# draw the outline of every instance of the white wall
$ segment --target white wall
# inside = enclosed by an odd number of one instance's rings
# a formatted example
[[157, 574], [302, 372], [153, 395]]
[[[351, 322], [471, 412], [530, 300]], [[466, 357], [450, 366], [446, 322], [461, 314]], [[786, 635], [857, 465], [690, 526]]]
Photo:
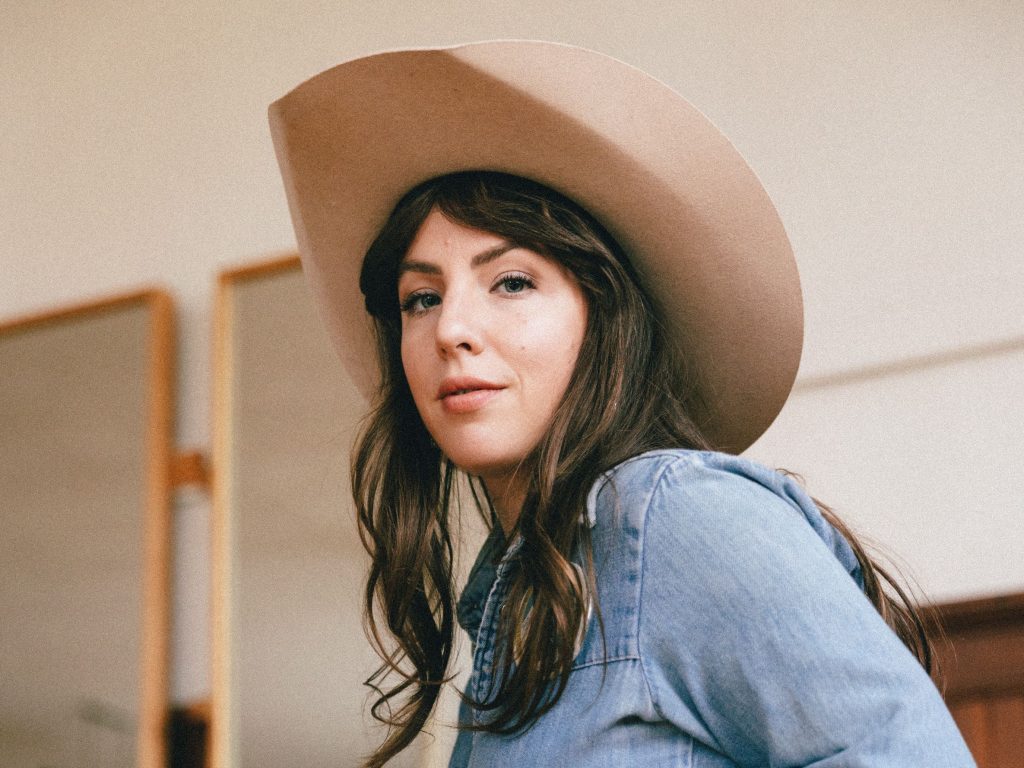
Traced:
[[[1009, 1], [891, 3], [887, 0], [777, 2], [486, 2], [482, 0], [353, 2], [241, 0], [220, 2], [10, 1], [0, 2], [0, 211], [0, 317], [151, 283], [167, 285], [178, 300], [180, 324], [179, 436], [182, 446], [208, 445], [212, 289], [217, 270], [294, 246], [265, 120], [265, 105], [305, 78], [346, 58], [380, 49], [501, 37], [540, 37], [585, 45], [627, 59], [667, 81], [704, 110], [745, 152], [779, 206], [795, 247], [805, 287], [807, 330], [802, 378], [812, 382], [832, 373], [1024, 335], [1024, 182], [1024, 117], [1024, 7]], [[812, 490], [852, 511], [885, 501], [883, 519], [868, 510], [852, 514], [876, 538], [892, 541], [937, 599], [1024, 588], [1022, 473], [1006, 461], [992, 484], [988, 455], [1020, 455], [1020, 347], [994, 359], [985, 374], [998, 391], [974, 387], [977, 361], [941, 365], [912, 384], [892, 376], [800, 393], [755, 454], [798, 471], [812, 465]], [[173, 694], [184, 701], [206, 693], [205, 505], [191, 500], [180, 507], [178, 624]], [[892, 443], [891, 418], [862, 419], [851, 402], [869, 409], [888, 399], [897, 406], [918, 400], [923, 418], [970, 401], [993, 403], [977, 420], [958, 410], [946, 451], [904, 464], [925, 474], [887, 476], [884, 494], [863, 494], [862, 487], [878, 483], [877, 464], [866, 460], [845, 483], [837, 480], [851, 459]], [[965, 505], [963, 514], [943, 513], [945, 463], [952, 460]], [[972, 545], [958, 550], [955, 578], [933, 572], [933, 553], [948, 552], [959, 531]], [[925, 521], [947, 537], [924, 545], [921, 521], [900, 511], [933, 507], [939, 512]], [[986, 452], [957, 451], [957, 445], [981, 429]], [[860, 453], [825, 450], [839, 434], [847, 434]], [[899, 433], [905, 450], [913, 450], [914, 424]], [[938, 394], [933, 384], [955, 382]]]

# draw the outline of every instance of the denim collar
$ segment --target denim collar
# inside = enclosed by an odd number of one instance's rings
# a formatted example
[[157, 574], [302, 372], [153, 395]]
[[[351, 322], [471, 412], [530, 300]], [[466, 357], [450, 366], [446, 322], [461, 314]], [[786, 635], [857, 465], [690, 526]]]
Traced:
[[482, 617], [485, 603], [496, 576], [497, 567], [506, 548], [505, 538], [500, 525], [495, 524], [483, 545], [471, 570], [457, 605], [457, 614], [458, 622], [471, 638], [476, 639]]
[[[457, 605], [457, 616], [459, 624], [468, 634], [470, 638], [476, 638], [487, 598], [496, 578], [498, 566], [509, 559], [518, 550], [520, 542], [518, 537], [508, 546], [500, 525], [495, 523], [483, 545], [471, 569]], [[606, 480], [615, 470], [610, 470], [599, 477], [588, 494], [585, 511], [581, 515], [581, 524], [593, 529], [597, 522], [596, 509], [598, 493]]]

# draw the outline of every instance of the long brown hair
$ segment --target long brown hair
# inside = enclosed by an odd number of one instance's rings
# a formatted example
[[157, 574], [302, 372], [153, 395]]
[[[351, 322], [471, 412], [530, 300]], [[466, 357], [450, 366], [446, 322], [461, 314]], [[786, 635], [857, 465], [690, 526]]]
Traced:
[[[360, 280], [368, 312], [375, 318], [382, 380], [379, 398], [359, 439], [351, 472], [362, 540], [373, 560], [365, 591], [367, 631], [384, 664], [368, 682], [380, 695], [371, 712], [392, 727], [387, 738], [365, 765], [381, 766], [407, 746], [424, 726], [448, 677], [455, 621], [452, 515], [457, 506], [458, 472], [429, 437], [413, 402], [400, 360], [401, 322], [396, 290], [398, 266], [427, 215], [436, 208], [453, 221], [497, 235], [558, 261], [576, 277], [588, 302], [588, 327], [570, 383], [543, 439], [524, 463], [529, 488], [515, 529], [521, 542], [506, 601], [500, 615], [494, 690], [472, 706], [489, 713], [481, 729], [505, 734], [528, 726], [555, 705], [567, 685], [578, 633], [587, 612], [587, 593], [596, 596], [587, 527], [578, 524], [590, 488], [601, 473], [635, 454], [659, 448], [711, 449], [693, 416], [704, 412], [686, 368], [616, 241], [593, 217], [569, 199], [535, 182], [495, 172], [464, 172], [436, 178], [407, 192], [366, 254]], [[826, 518], [848, 539], [861, 565], [867, 596], [927, 669], [931, 652], [915, 605], [872, 560], [850, 531], [825, 505], [819, 505]], [[586, 561], [582, 581], [572, 563], [573, 552], [582, 552]]]

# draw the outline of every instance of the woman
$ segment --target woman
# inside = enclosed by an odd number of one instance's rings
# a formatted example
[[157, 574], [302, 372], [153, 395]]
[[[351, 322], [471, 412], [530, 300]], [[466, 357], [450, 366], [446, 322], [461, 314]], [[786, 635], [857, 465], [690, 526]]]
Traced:
[[[474, 646], [452, 765], [843, 765], [972, 765], [969, 755], [924, 668], [928, 648], [914, 610], [882, 592], [879, 571], [846, 528], [789, 478], [732, 455], [750, 445], [780, 410], [796, 373], [801, 333], [799, 288], [787, 239], [769, 200], [734, 148], [680, 97], [634, 69], [591, 52], [543, 43], [491, 43], [441, 51], [398, 52], [350, 62], [311, 80], [272, 107], [272, 124], [307, 270], [350, 370], [375, 402], [353, 464], [353, 488], [365, 543], [374, 560], [366, 590], [369, 627], [385, 662], [373, 684], [383, 686], [375, 712], [395, 727], [367, 765], [383, 765], [421, 732], [448, 677], [456, 613]], [[457, 605], [453, 582], [453, 528], [461, 474], [493, 526]], [[377, 365], [366, 357], [375, 338]]]

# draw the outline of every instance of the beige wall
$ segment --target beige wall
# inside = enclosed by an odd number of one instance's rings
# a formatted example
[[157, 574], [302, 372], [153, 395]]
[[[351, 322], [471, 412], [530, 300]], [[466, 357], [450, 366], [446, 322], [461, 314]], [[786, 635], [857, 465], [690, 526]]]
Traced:
[[[180, 307], [179, 435], [184, 446], [208, 444], [211, 289], [218, 269], [293, 247], [293, 237], [265, 123], [265, 105], [302, 79], [347, 57], [385, 48], [499, 37], [540, 37], [585, 45], [631, 61], [667, 81], [702, 108], [743, 150], [777, 202], [796, 248], [805, 288], [807, 331], [802, 378], [812, 382], [827, 374], [1024, 335], [1024, 120], [1020, 109], [1024, 66], [1024, 10], [1014, 2], [661, 2], [355, 2], [235, 0], [224, 2], [0, 2], [0, 127], [0, 317], [155, 281], [172, 288]], [[801, 392], [755, 454], [806, 474], [813, 490], [844, 509], [875, 538], [890, 542], [938, 599], [1024, 588], [1023, 471], [1005, 457], [1020, 454], [1024, 416], [1017, 402], [1024, 380], [1020, 348], [1001, 355]], [[205, 693], [205, 504], [193, 498], [180, 502], [178, 626], [174, 690], [180, 700]]]

